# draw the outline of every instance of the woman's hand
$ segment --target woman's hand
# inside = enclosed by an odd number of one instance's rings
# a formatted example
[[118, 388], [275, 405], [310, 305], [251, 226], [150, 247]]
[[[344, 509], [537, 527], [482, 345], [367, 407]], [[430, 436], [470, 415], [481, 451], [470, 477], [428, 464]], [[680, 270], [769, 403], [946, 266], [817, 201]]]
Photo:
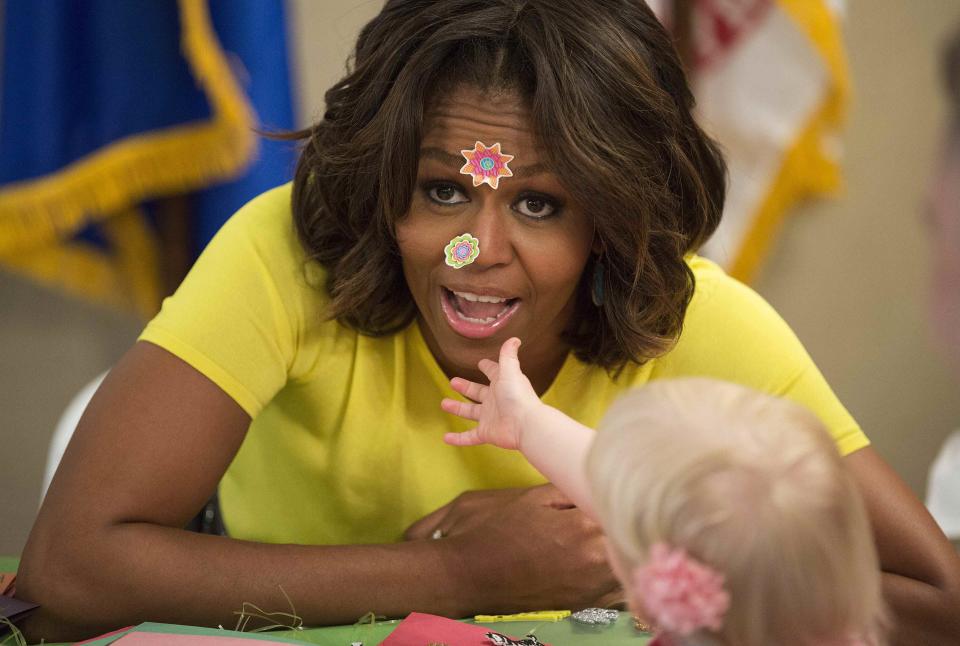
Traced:
[[[575, 609], [592, 606], [607, 607], [624, 603], [624, 595], [607, 561], [601, 527], [573, 505], [572, 501], [553, 485], [548, 484], [527, 489], [468, 491], [410, 526], [404, 536], [406, 540], [452, 550], [457, 556], [458, 572], [454, 575], [463, 587], [464, 596], [474, 601], [467, 614], [486, 613], [498, 614], [548, 608]], [[443, 536], [437, 540], [429, 540], [434, 535]]]
[[476, 403], [470, 403], [444, 398], [440, 407], [446, 412], [478, 422], [476, 427], [465, 432], [445, 434], [444, 441], [454, 446], [469, 446], [487, 443], [506, 449], [517, 450], [520, 446], [520, 439], [524, 426], [523, 420], [541, 404], [530, 382], [521, 370], [518, 358], [518, 351], [521, 341], [513, 336], [502, 344], [498, 363], [485, 358], [479, 362], [478, 367], [489, 380], [491, 385], [486, 386], [460, 378], [451, 379], [451, 385], [455, 391]]

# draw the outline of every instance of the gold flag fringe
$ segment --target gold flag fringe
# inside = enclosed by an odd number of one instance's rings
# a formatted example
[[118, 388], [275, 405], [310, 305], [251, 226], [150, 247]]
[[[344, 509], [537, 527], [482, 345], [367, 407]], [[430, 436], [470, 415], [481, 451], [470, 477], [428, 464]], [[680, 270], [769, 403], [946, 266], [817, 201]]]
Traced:
[[11, 253], [27, 251], [73, 235], [89, 223], [103, 220], [146, 199], [187, 192], [233, 176], [246, 166], [257, 151], [256, 117], [252, 107], [237, 83], [211, 25], [206, 0], [179, 0], [181, 24], [181, 47], [192, 73], [209, 100], [213, 117], [210, 121], [180, 125], [129, 137], [108, 145], [53, 174], [38, 179], [10, 184], [0, 189], [0, 258]]

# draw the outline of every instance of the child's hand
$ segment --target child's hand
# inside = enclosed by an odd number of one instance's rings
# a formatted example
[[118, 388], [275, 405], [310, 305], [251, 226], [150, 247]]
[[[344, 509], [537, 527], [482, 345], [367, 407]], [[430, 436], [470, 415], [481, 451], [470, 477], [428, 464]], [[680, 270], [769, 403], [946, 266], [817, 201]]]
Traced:
[[517, 353], [521, 342], [515, 337], [504, 342], [500, 350], [499, 363], [486, 359], [479, 361], [478, 368], [490, 379], [490, 385], [486, 386], [459, 378], [451, 379], [451, 385], [455, 391], [477, 403], [470, 403], [444, 398], [440, 406], [446, 412], [479, 422], [476, 427], [465, 432], [445, 434], [444, 441], [454, 446], [469, 446], [487, 443], [506, 449], [519, 449], [524, 418], [541, 404], [530, 382], [520, 369]]

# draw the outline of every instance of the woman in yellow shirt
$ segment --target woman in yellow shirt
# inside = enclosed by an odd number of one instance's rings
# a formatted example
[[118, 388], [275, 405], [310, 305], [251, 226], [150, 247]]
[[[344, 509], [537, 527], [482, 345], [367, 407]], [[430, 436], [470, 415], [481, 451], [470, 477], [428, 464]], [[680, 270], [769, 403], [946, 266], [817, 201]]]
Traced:
[[[349, 623], [370, 610], [396, 617], [415, 610], [454, 615], [601, 604], [620, 596], [597, 528], [519, 457], [488, 446], [456, 451], [442, 442], [444, 433], [466, 428], [438, 408], [453, 375], [478, 380], [477, 363], [512, 335], [524, 340], [520, 360], [538, 395], [585, 425], [595, 426], [606, 406], [624, 389], [663, 377], [706, 374], [802, 402], [822, 418], [859, 481], [872, 514], [891, 605], [898, 614], [900, 634], [922, 644], [956, 638], [960, 562], [922, 507], [873, 451], [787, 326], [758, 296], [694, 254], [719, 223], [726, 182], [722, 158], [691, 117], [692, 99], [669, 36], [644, 4], [633, 1], [392, 0], [360, 34], [351, 72], [327, 93], [324, 120], [301, 134], [306, 143], [293, 184], [260, 196], [234, 216], [93, 399], [55, 477], [23, 557], [18, 590], [44, 606], [27, 630], [52, 641], [146, 619], [195, 624], [225, 624], [244, 601], [282, 608], [281, 584], [307, 624]], [[180, 529], [219, 485], [228, 537], [195, 535]]]

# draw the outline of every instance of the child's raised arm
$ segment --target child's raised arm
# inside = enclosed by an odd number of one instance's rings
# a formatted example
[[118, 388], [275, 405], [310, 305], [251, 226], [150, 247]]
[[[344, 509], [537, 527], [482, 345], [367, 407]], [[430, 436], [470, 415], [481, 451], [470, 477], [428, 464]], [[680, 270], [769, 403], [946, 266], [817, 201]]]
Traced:
[[473, 402], [463, 402], [446, 398], [440, 404], [444, 411], [477, 422], [477, 426], [463, 433], [446, 433], [443, 441], [456, 446], [470, 446], [487, 443], [506, 449], [520, 450], [530, 463], [570, 498], [584, 512], [596, 520], [584, 469], [585, 460], [595, 432], [542, 402], [521, 370], [518, 358], [519, 338], [510, 338], [502, 345], [498, 363], [484, 358], [477, 366], [491, 382], [487, 386], [459, 378], [451, 379], [453, 389]]

